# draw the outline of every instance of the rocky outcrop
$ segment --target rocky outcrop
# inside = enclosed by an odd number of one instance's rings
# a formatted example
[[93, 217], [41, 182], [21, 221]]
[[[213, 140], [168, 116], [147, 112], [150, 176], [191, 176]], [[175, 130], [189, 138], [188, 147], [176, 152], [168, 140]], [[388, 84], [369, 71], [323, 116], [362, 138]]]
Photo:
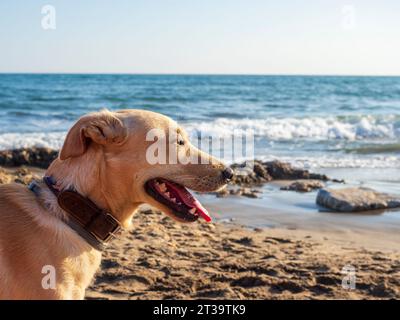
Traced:
[[274, 180], [269, 174], [266, 168], [261, 161], [255, 161], [254, 164], [250, 163], [234, 164], [231, 167], [235, 174], [230, 184], [244, 186], [258, 185]]
[[310, 192], [316, 189], [320, 189], [325, 187], [324, 183], [318, 180], [298, 180], [286, 186], [281, 187], [280, 189], [282, 190], [286, 190], [300, 192]]
[[[254, 162], [238, 164], [234, 164], [231, 166], [235, 173], [233, 178], [231, 184], [235, 185], [246, 186], [260, 185], [273, 180], [286, 180], [309, 179], [326, 181], [330, 179], [325, 175], [312, 173], [307, 170], [294, 168], [288, 163], [277, 161], [264, 162], [256, 160]], [[54, 149], [33, 147], [20, 149], [0, 151], [0, 166], [12, 167], [23, 166], [28, 166], [42, 168], [47, 168], [58, 155], [58, 151]]]
[[283, 162], [279, 161], [270, 161], [268, 162], [264, 162], [262, 163], [271, 177], [276, 180], [287, 180], [306, 179], [310, 179], [326, 181], [330, 180], [326, 175], [322, 174], [318, 174], [309, 172], [308, 170], [295, 168], [288, 163]]
[[16, 167], [17, 166], [29, 166], [41, 168], [47, 168], [50, 164], [58, 155], [58, 151], [53, 150], [48, 148], [37, 148], [29, 148], [10, 150], [0, 151], [0, 166]]
[[[313, 173], [309, 172], [308, 170], [295, 168], [288, 163], [277, 161], [271, 161], [265, 162], [256, 160], [251, 162], [239, 164], [234, 164], [231, 166], [235, 174], [228, 188], [218, 191], [216, 196], [223, 197], [230, 195], [238, 195], [257, 199], [259, 191], [253, 188], [264, 184], [273, 180], [311, 180], [306, 182], [295, 182], [289, 186], [282, 189], [287, 190], [291, 190], [307, 192], [324, 186], [318, 181], [338, 181], [329, 179], [326, 175]], [[26, 166], [46, 169], [58, 155], [58, 151], [47, 148], [42, 148], [34, 147], [20, 149], [0, 151], [0, 166], [9, 167], [13, 167]], [[10, 180], [14, 181], [14, 178], [10, 178], [3, 174], [1, 178], [0, 183], [5, 183]], [[17, 181], [27, 181], [27, 179], [20, 179]]]
[[234, 164], [230, 167], [234, 170], [235, 175], [227, 188], [219, 191], [216, 196], [223, 197], [230, 195], [238, 195], [255, 198], [259, 197], [256, 189], [249, 189], [249, 187], [260, 186], [265, 183], [275, 180], [297, 180], [290, 185], [280, 188], [283, 190], [291, 190], [301, 192], [307, 192], [325, 187], [323, 181], [329, 181], [342, 183], [345, 181], [332, 179], [323, 174], [312, 173], [307, 170], [295, 168], [288, 163], [277, 161], [272, 161], [264, 162], [255, 160], [257, 161], [239, 164]]
[[[272, 161], [264, 162], [255, 160], [254, 163], [249, 163], [235, 164], [231, 166], [235, 173], [234, 177], [232, 180], [231, 184], [246, 186], [261, 184], [274, 180], [290, 180], [307, 179], [326, 181], [331, 180], [330, 178], [323, 174], [310, 173], [308, 170], [295, 168], [288, 163], [277, 161]], [[332, 181], [341, 182], [343, 181], [332, 180]]]
[[387, 209], [400, 207], [400, 197], [396, 197], [388, 194], [378, 192], [372, 189], [366, 188], [345, 188], [343, 189], [321, 189], [318, 193], [316, 203], [319, 205], [332, 210], [340, 212], [355, 212], [382, 209]]

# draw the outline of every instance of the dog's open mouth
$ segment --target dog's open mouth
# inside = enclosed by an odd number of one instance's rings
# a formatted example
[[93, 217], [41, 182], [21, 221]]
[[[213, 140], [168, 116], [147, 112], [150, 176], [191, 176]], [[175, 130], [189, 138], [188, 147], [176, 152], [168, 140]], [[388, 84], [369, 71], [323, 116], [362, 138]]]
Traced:
[[171, 209], [174, 215], [179, 219], [190, 222], [196, 221], [201, 216], [205, 221], [210, 222], [211, 218], [207, 211], [193, 195], [183, 186], [174, 182], [161, 178], [158, 178], [147, 181], [145, 186], [146, 192], [156, 200]]

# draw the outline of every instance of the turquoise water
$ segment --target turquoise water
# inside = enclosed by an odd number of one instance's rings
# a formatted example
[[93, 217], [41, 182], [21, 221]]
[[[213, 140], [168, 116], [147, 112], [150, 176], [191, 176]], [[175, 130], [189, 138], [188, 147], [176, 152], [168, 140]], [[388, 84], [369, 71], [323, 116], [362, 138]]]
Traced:
[[177, 120], [195, 137], [199, 133], [222, 137], [231, 135], [233, 131], [252, 129], [255, 134], [255, 157], [260, 158], [278, 158], [311, 168], [332, 167], [400, 168], [400, 77], [343, 77], [299, 76], [228, 76], [150, 75], [43, 75], [1, 74], [0, 79], [0, 149], [35, 146], [60, 147], [67, 130], [80, 115], [103, 108], [116, 109], [137, 108], [161, 112]]

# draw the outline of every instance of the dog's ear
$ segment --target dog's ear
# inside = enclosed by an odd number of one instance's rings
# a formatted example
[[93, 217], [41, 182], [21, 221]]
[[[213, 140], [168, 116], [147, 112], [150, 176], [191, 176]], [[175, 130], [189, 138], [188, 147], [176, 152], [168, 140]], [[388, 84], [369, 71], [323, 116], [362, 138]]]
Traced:
[[79, 157], [85, 153], [88, 147], [91, 142], [101, 145], [114, 144], [122, 143], [127, 138], [127, 130], [124, 126], [121, 120], [114, 116], [111, 112], [105, 111], [84, 116], [78, 120], [78, 122], [72, 127], [68, 133], [60, 153], [60, 159], [64, 160], [75, 157]]

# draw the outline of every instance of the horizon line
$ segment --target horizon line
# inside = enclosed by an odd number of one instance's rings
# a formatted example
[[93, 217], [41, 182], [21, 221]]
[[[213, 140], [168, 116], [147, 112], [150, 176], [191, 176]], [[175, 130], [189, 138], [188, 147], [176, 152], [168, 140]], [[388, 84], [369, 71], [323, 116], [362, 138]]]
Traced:
[[4, 72], [0, 71], [0, 75], [121, 75], [144, 76], [266, 76], [284, 76], [291, 77], [289, 76], [306, 77], [400, 77], [400, 75], [376, 74], [321, 74], [283, 73], [240, 73], [145, 73], [147, 72], [142, 73], [104, 72]]

